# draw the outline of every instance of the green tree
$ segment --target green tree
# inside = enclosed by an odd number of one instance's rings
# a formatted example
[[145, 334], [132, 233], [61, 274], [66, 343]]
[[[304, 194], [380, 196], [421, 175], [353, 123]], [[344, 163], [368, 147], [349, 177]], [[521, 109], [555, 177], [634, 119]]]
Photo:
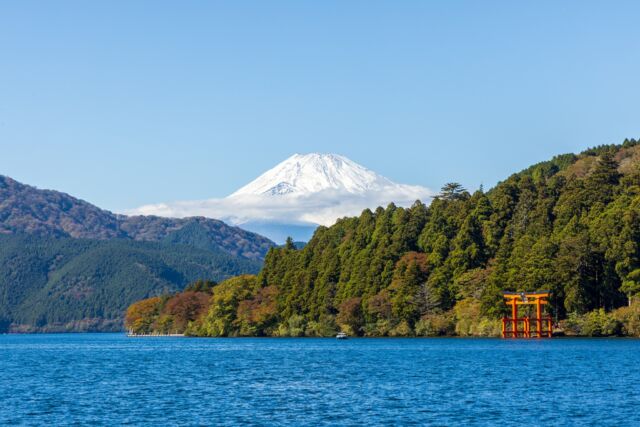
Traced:
[[287, 238], [285, 244], [285, 249], [290, 250], [296, 250], [296, 247], [292, 237], [290, 236], [288, 237]]
[[441, 189], [440, 193], [436, 197], [446, 200], [463, 200], [469, 197], [467, 190], [460, 184], [455, 182], [451, 182], [445, 184]]

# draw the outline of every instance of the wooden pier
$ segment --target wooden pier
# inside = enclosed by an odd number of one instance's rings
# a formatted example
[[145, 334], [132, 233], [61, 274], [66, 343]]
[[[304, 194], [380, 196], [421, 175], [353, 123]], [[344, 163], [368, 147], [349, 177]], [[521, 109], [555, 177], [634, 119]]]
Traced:
[[141, 334], [135, 333], [131, 330], [127, 332], [127, 337], [184, 337], [184, 334], [163, 334], [157, 333], [145, 334]]

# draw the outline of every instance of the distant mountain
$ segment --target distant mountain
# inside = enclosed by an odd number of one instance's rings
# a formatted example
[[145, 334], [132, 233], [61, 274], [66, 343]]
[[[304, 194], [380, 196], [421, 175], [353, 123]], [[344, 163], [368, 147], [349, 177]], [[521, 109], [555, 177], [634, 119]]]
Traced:
[[135, 213], [182, 217], [192, 215], [212, 216], [260, 233], [281, 244], [288, 235], [297, 240], [308, 240], [318, 225], [332, 225], [338, 218], [354, 215], [366, 208], [373, 208], [393, 202], [400, 206], [409, 206], [418, 199], [428, 201], [434, 193], [425, 187], [398, 184], [340, 155], [312, 153], [308, 154], [295, 154], [224, 199], [213, 199], [201, 201], [188, 201], [144, 206], [134, 211]]
[[267, 195], [271, 196], [294, 195], [306, 195], [320, 192], [326, 190], [333, 190], [353, 194], [360, 194], [370, 191], [375, 191], [400, 186], [387, 179], [341, 155], [312, 153], [307, 155], [295, 154], [229, 196], [234, 197], [248, 195]]
[[127, 216], [115, 214], [61, 192], [50, 190], [43, 190], [20, 183], [8, 177], [0, 175], [0, 233], [26, 233], [40, 236], [81, 238], [102, 240], [117, 238], [141, 241], [170, 241], [174, 243], [193, 243], [197, 241], [196, 248], [217, 248], [232, 255], [260, 261], [274, 244], [267, 238], [226, 224], [218, 220], [200, 217], [184, 218], [180, 219], [151, 216]]
[[123, 310], [135, 299], [181, 290], [189, 283], [198, 279], [221, 280], [234, 275], [257, 272], [267, 251], [276, 244], [264, 237], [226, 224], [222, 221], [200, 217], [178, 219], [149, 216], [127, 216], [114, 214], [61, 192], [37, 189], [0, 175], [0, 330], [45, 331], [68, 330], [109, 330], [122, 328]]

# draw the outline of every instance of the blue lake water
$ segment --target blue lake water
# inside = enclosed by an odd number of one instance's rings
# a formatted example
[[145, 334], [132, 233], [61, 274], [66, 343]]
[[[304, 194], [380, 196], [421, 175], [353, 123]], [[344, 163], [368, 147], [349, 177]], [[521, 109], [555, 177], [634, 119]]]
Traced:
[[486, 425], [640, 425], [640, 339], [562, 339], [542, 340], [456, 339], [258, 339], [127, 338], [121, 334], [64, 334], [56, 335], [0, 335], [0, 425], [247, 425]]

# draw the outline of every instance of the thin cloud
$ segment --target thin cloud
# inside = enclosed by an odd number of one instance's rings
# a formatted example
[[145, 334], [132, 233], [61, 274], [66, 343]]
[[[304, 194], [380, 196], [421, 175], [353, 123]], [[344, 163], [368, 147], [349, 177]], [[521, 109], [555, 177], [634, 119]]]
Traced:
[[390, 186], [357, 194], [329, 189], [310, 194], [298, 195], [235, 195], [220, 199], [213, 199], [154, 204], [142, 206], [126, 213], [134, 215], [154, 215], [168, 217], [179, 217], [202, 216], [221, 219], [236, 225], [252, 221], [287, 223], [300, 225], [309, 224], [330, 226], [339, 218], [358, 215], [366, 208], [374, 209], [379, 206], [385, 206], [392, 202], [399, 206], [409, 206], [417, 200], [421, 200], [426, 203], [433, 197], [434, 193], [426, 187], [395, 184]]

